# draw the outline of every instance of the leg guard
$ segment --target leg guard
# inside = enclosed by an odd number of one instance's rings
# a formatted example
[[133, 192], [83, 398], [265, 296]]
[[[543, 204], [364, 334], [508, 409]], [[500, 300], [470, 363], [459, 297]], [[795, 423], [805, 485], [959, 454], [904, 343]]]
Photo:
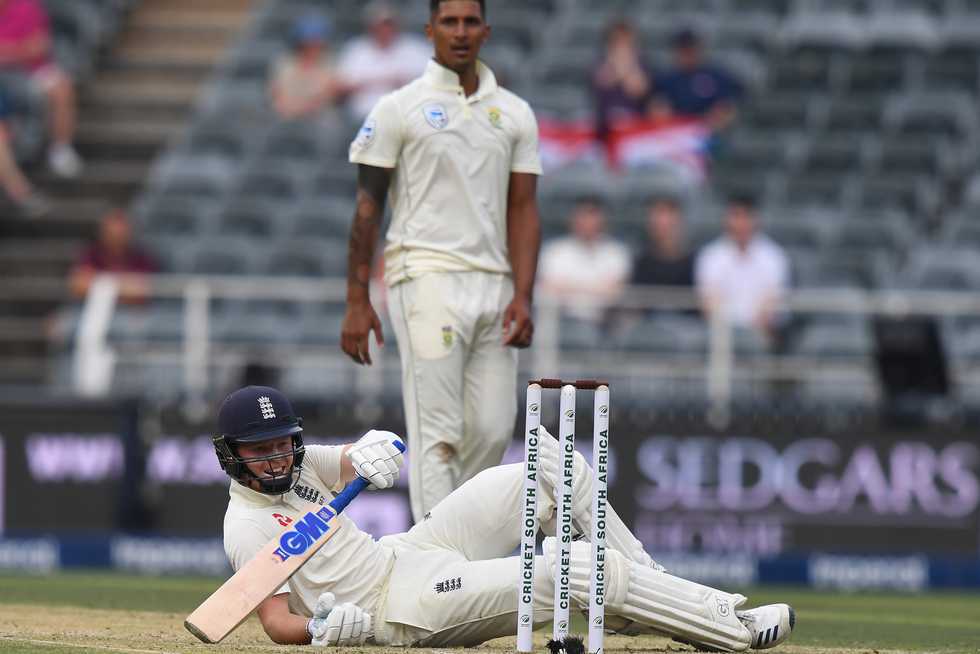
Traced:
[[[752, 636], [736, 615], [736, 608], [746, 600], [742, 595], [734, 595], [676, 577], [629, 560], [617, 551], [606, 550], [606, 595], [603, 599], [608, 613], [638, 622], [655, 630], [699, 646], [726, 651], [740, 651], [749, 647]], [[572, 543], [571, 567], [568, 571], [571, 599], [580, 607], [587, 607], [589, 602], [590, 562], [590, 549], [587, 543], [579, 541]], [[551, 575], [555, 573], [556, 541], [547, 537], [544, 542], [544, 555]]]
[[[539, 504], [541, 515], [551, 516], [555, 512], [558, 492], [557, 487], [561, 457], [558, 441], [542, 426], [539, 433], [539, 485], [541, 489]], [[587, 516], [591, 509], [591, 490], [592, 470], [581, 454], [576, 449], [573, 462], [572, 515], [573, 521], [580, 522], [581, 516]]]
[[[560, 460], [558, 441], [542, 426], [539, 440], [540, 482], [541, 488], [539, 504], [539, 513], [543, 531], [550, 534], [555, 534], [553, 517], [555, 510], [556, 490]], [[592, 516], [591, 497], [593, 470], [577, 450], [574, 454], [573, 481], [573, 523], [576, 532], [587, 537], [591, 536]], [[597, 518], [605, 525], [606, 545], [642, 565], [653, 568], [656, 564], [611, 506], [606, 504], [606, 514]]]

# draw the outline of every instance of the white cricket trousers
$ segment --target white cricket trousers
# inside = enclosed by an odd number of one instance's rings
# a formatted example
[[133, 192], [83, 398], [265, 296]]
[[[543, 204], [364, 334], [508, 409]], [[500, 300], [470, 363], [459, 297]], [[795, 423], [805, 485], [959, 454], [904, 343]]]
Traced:
[[500, 463], [513, 434], [517, 408], [517, 350], [503, 345], [502, 321], [504, 312], [514, 294], [510, 276], [480, 272], [431, 273], [394, 285], [388, 292], [389, 312], [401, 359], [404, 409], [407, 426], [410, 499], [414, 520], [418, 522], [441, 500], [480, 471]]
[[[435, 507], [428, 517], [404, 533], [383, 537], [380, 542], [395, 549], [395, 561], [385, 593], [375, 613], [376, 643], [389, 645], [468, 646], [515, 633], [520, 560], [512, 555], [520, 541], [523, 464], [511, 464], [482, 471]], [[539, 555], [535, 583], [535, 622], [542, 623], [552, 618], [553, 583], [542, 559]], [[554, 512], [554, 502], [543, 499], [539, 504], [540, 517], [545, 520]]]

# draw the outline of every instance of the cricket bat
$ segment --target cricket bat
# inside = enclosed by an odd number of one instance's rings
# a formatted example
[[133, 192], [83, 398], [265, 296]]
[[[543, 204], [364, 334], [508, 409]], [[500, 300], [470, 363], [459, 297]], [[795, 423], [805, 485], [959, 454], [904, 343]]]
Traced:
[[[242, 623], [259, 605], [279, 588], [327, 542], [341, 527], [336, 517], [370, 482], [362, 478], [357, 478], [346, 486], [328, 505], [322, 506], [310, 503], [302, 515], [293, 522], [282, 534], [271, 541], [188, 616], [183, 625], [204, 643], [217, 644]], [[404, 450], [404, 444], [394, 443], [400, 449]]]

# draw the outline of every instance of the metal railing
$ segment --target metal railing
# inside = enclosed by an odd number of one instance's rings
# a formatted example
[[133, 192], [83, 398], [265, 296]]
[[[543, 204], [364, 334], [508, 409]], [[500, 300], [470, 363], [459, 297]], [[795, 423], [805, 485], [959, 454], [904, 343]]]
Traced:
[[[251, 348], [224, 343], [211, 337], [212, 304], [214, 300], [270, 300], [333, 305], [336, 311], [342, 311], [347, 286], [342, 279], [168, 276], [153, 276], [146, 291], [150, 300], [180, 300], [183, 307], [182, 338], [178, 344], [114, 344], [108, 339], [120, 286], [110, 275], [98, 278], [86, 299], [76, 336], [73, 385], [79, 393], [89, 396], [106, 395], [112, 388], [113, 370], [119, 365], [179, 364], [182, 368], [182, 393], [189, 397], [205, 398], [212, 386], [211, 374], [216, 365], [240, 365]], [[563, 349], [562, 328], [567, 325], [561, 302], [541, 291], [535, 301], [536, 334], [534, 346], [520, 357], [522, 377], [559, 376], [573, 378], [617, 375], [639, 379], [670, 379], [703, 386], [714, 418], [721, 423], [728, 419], [735, 385], [744, 381], [765, 382], [776, 380], [874, 383], [867, 361], [825, 360], [818, 357], [767, 353], [737, 361], [733, 328], [723, 319], [713, 316], [706, 326], [705, 347], [700, 351], [673, 352], [625, 350], [605, 335], [594, 348]], [[794, 290], [783, 302], [782, 310], [797, 316], [820, 314], [863, 316], [980, 316], [980, 296], [959, 292], [830, 290]], [[354, 393], [381, 393], [386, 372], [397, 370], [397, 349], [390, 346], [371, 355], [376, 364], [370, 368], [353, 366], [339, 349], [339, 332], [334, 341], [314, 346], [288, 343], [262, 346], [277, 353], [276, 360], [288, 365], [306, 366], [330, 375], [341, 371], [354, 376]], [[627, 289], [610, 309], [621, 314], [632, 315], [652, 310], [697, 313], [700, 301], [691, 289], [636, 287]], [[383, 317], [384, 289], [378, 286], [372, 295]], [[385, 336], [394, 345], [390, 327]]]

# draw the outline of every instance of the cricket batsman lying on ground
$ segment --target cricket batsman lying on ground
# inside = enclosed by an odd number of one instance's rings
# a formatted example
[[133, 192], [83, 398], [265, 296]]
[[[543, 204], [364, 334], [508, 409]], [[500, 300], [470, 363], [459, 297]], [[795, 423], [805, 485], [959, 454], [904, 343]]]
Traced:
[[[409, 531], [375, 540], [340, 513], [341, 528], [284, 586], [258, 606], [257, 613], [268, 636], [279, 644], [424, 646], [429, 647], [472, 646], [491, 639], [515, 634], [520, 560], [512, 554], [519, 545], [523, 465], [490, 467], [454, 491]], [[308, 501], [320, 505], [358, 474], [379, 490], [393, 486], [403, 460], [394, 433], [374, 430], [346, 446], [303, 446], [301, 422], [285, 396], [274, 388], [249, 386], [232, 393], [220, 407], [215, 447], [223, 469], [234, 479], [224, 523], [224, 546], [236, 571], [288, 525]], [[728, 651], [773, 647], [787, 639], [796, 621], [792, 609], [783, 603], [740, 611], [747, 598], [671, 576], [655, 563], [610, 506], [607, 521], [606, 596], [607, 628], [624, 633], [663, 633], [701, 648]], [[555, 534], [555, 489], [559, 460], [558, 442], [544, 431], [540, 443], [538, 519], [545, 534]], [[590, 534], [592, 472], [583, 457], [575, 452], [573, 524], [578, 534]], [[574, 601], [584, 610], [588, 607], [590, 548], [586, 540], [573, 541], [570, 585]], [[535, 625], [552, 620], [554, 584], [550, 574], [536, 574], [534, 585]], [[555, 540], [547, 537], [536, 565], [554, 572]]]

